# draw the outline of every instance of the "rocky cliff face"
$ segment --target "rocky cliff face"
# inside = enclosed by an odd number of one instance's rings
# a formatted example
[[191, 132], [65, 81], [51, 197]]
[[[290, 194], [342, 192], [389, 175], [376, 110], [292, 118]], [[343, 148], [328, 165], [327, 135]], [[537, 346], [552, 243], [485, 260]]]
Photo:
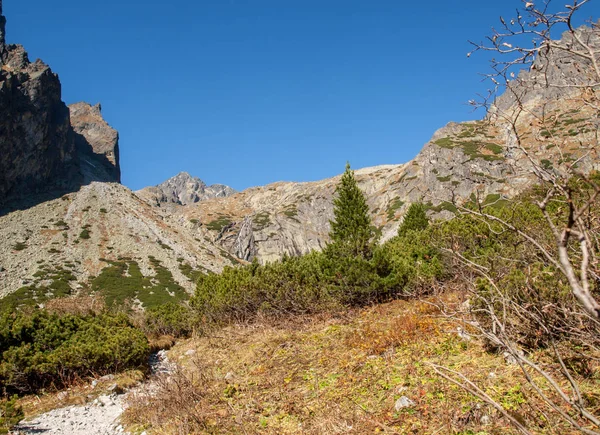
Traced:
[[120, 172], [118, 162], [118, 135], [101, 118], [99, 106], [93, 107], [83, 103], [73, 105], [70, 112], [61, 99], [61, 85], [58, 77], [43, 61], [30, 62], [24, 48], [19, 45], [7, 45], [5, 39], [5, 19], [2, 15], [2, 4], [0, 0], [0, 112], [3, 116], [0, 120], [0, 204], [41, 192], [74, 190], [83, 184], [93, 181], [120, 181]]
[[207, 185], [200, 179], [192, 176], [186, 172], [182, 172], [157, 186], [144, 188], [136, 193], [148, 201], [157, 205], [168, 203], [183, 205], [187, 205], [213, 198], [219, 198], [226, 197], [236, 192], [235, 190], [225, 185], [219, 184]]
[[70, 132], [69, 110], [61, 100], [61, 86], [57, 75], [53, 73], [49, 67], [40, 61], [30, 62], [23, 47], [18, 45], [7, 45], [5, 41], [5, 19], [2, 14], [0, 1], [0, 112], [2, 116], [0, 120], [0, 204], [12, 198], [54, 188], [67, 188], [77, 173], [77, 161], [74, 142]]
[[568, 31], [564, 32], [559, 40], [544, 43], [538, 53], [529, 70], [522, 70], [515, 79], [510, 81], [505, 88], [503, 93], [496, 99], [489, 116], [514, 116], [514, 110], [518, 110], [519, 104], [540, 114], [549, 105], [561, 104], [564, 99], [578, 99], [581, 95], [581, 91], [585, 88], [591, 89], [597, 86], [597, 72], [589, 50], [591, 50], [597, 64], [600, 45], [600, 34], [597, 23], [594, 28], [587, 26], [581, 26], [572, 33]]

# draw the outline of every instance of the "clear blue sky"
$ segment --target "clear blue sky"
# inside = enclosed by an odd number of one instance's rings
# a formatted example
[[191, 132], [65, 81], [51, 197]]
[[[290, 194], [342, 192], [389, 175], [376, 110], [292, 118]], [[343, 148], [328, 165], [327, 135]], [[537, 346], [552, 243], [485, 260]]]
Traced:
[[[283, 180], [308, 182], [341, 173], [348, 159], [354, 168], [410, 161], [436, 130], [448, 122], [482, 117], [464, 103], [486, 89], [477, 73], [487, 70], [484, 56], [465, 57], [470, 48], [467, 39], [482, 40], [501, 15], [510, 15], [521, 2], [510, 0], [497, 1], [308, 0], [114, 0], [92, 1], [4, 0], [8, 42], [24, 44], [32, 59], [41, 58], [60, 76], [65, 103], [84, 101], [102, 104], [104, 117], [120, 134], [122, 181], [133, 190], [159, 183], [183, 170], [212, 183], [225, 183], [237, 189]], [[583, 10], [590, 15], [598, 12], [598, 3]]]

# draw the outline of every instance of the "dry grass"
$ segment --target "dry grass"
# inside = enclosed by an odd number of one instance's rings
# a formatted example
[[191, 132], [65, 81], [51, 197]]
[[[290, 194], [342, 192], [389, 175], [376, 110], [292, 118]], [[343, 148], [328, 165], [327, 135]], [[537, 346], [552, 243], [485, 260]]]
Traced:
[[[204, 433], [235, 434], [356, 434], [383, 433], [400, 434], [511, 434], [516, 432], [488, 406], [435, 375], [425, 362], [430, 361], [447, 365], [460, 370], [484, 386], [489, 393], [510, 408], [523, 411], [521, 378], [518, 367], [507, 365], [501, 357], [486, 353], [480, 345], [460, 339], [455, 332], [456, 325], [438, 316], [431, 304], [413, 301], [397, 301], [362, 310], [345, 319], [320, 318], [310, 322], [233, 326], [216, 332], [211, 336], [186, 341], [176, 345], [170, 352], [170, 359], [179, 362], [180, 368], [169, 380], [162, 379], [153, 393], [135, 397], [123, 418], [133, 428], [161, 434]], [[393, 404], [402, 396], [408, 396], [416, 405], [396, 412]]]
[[64, 315], [68, 314], [73, 315], [80, 315], [99, 314], [106, 311], [106, 306], [103, 298], [98, 295], [78, 295], [61, 298], [51, 299], [46, 302], [45, 307], [49, 312]]
[[[431, 362], [449, 367], [466, 375], [517, 418], [537, 422], [533, 434], [567, 434], [574, 433], [551, 419], [544, 423], [541, 412], [550, 414], [547, 406], [536, 398], [517, 365], [508, 365], [502, 356], [488, 353], [477, 340], [465, 341], [456, 334], [458, 325], [442, 317], [433, 305], [416, 301], [397, 301], [358, 311], [344, 318], [317, 318], [296, 320], [288, 323], [232, 326], [215, 332], [210, 336], [184, 341], [174, 346], [169, 353], [171, 360], [178, 362], [179, 370], [169, 378], [162, 378], [151, 394], [136, 395], [123, 419], [135, 430], [161, 434], [372, 434], [427, 434], [484, 435], [517, 433], [499, 413], [460, 388], [440, 378], [427, 363]], [[583, 394], [590, 400], [598, 400], [599, 367], [584, 363], [581, 370], [586, 375], [580, 379]], [[414, 406], [396, 411], [394, 404], [403, 395], [415, 402]], [[456, 294], [444, 295], [446, 306], [463, 302]], [[543, 363], [545, 353], [530, 356]]]
[[156, 352], [160, 350], [166, 350], [171, 348], [176, 342], [176, 338], [171, 335], [161, 335], [157, 337], [150, 336], [148, 339], [151, 352]]

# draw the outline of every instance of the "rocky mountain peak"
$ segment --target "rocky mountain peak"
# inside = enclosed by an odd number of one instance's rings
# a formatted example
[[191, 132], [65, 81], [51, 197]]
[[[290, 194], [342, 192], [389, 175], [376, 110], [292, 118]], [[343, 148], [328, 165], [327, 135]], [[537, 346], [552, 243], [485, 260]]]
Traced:
[[142, 189], [137, 193], [142, 197], [152, 203], [158, 205], [162, 203], [172, 203], [182, 205], [187, 205], [213, 198], [220, 198], [229, 196], [237, 192], [228, 186], [220, 184], [214, 184], [209, 186], [199, 178], [193, 176], [186, 172], [180, 172], [175, 176], [156, 186]]
[[[493, 118], [497, 113], [508, 117], [522, 105], [530, 109], [542, 110], [544, 106], [563, 103], [563, 100], [578, 97], [583, 88], [593, 86], [596, 82], [595, 78], [584, 72], [591, 71], [594, 67], [591, 58], [587, 55], [588, 49], [597, 52], [600, 48], [600, 34], [595, 25], [592, 27], [584, 25], [572, 31], [565, 31], [558, 40], [546, 41], [541, 44], [536, 56], [529, 69], [520, 71], [516, 78], [509, 81], [503, 93], [496, 100], [489, 115]], [[546, 104], [539, 104], [542, 100]]]
[[194, 177], [187, 172], [183, 171], [181, 172], [180, 172], [176, 175], [163, 183], [161, 184], [169, 183], [174, 184], [172, 183], [190, 182], [194, 182], [206, 186], [206, 185], [202, 180], [197, 177]]

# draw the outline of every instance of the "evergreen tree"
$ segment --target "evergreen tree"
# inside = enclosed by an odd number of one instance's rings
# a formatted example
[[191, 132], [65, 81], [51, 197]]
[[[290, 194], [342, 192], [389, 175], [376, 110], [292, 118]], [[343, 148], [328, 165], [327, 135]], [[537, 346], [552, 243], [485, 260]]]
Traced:
[[401, 236], [406, 235], [410, 231], [421, 231], [427, 228], [429, 224], [429, 219], [426, 213], [426, 209], [423, 203], [412, 203], [409, 208], [398, 231], [398, 235]]
[[371, 223], [368, 206], [364, 195], [358, 186], [354, 173], [350, 168], [350, 164], [347, 162], [345, 171], [336, 189], [337, 196], [334, 200], [334, 220], [330, 221], [331, 227], [330, 235], [332, 242], [328, 247], [329, 251], [333, 250], [336, 255], [360, 256], [368, 259], [371, 255], [374, 232]]

